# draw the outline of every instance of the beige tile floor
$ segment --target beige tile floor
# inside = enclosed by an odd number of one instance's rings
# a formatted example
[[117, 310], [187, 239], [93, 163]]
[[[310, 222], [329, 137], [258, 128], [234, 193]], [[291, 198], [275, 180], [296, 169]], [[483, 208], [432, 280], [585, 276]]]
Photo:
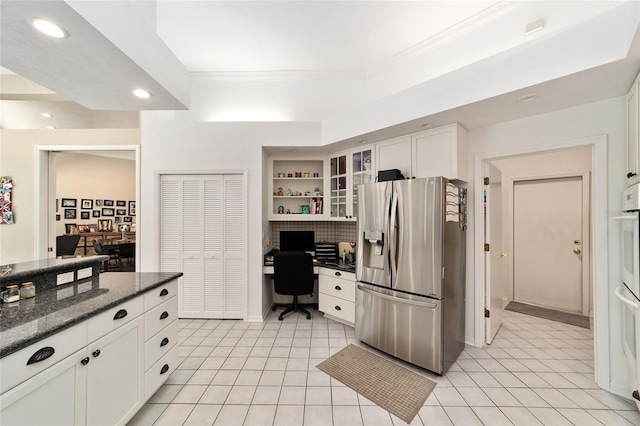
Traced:
[[[132, 420], [129, 425], [399, 425], [406, 423], [315, 368], [317, 364], [350, 343], [363, 345], [355, 340], [353, 329], [323, 317], [315, 310], [311, 321], [295, 312], [279, 322], [275, 313], [261, 324], [230, 320], [180, 320], [180, 365], [164, 385]], [[492, 345], [484, 348], [467, 347], [449, 371], [442, 377], [402, 362], [398, 362], [439, 383], [411, 425], [640, 425], [640, 414], [631, 402], [599, 389], [594, 382], [593, 331], [586, 329], [529, 316], [505, 311], [505, 320]]]

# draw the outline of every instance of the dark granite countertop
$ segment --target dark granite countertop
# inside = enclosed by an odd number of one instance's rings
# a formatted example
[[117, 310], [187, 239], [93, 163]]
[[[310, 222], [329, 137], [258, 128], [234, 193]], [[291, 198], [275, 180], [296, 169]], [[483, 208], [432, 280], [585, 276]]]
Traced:
[[6, 281], [12, 281], [33, 276], [35, 272], [37, 274], [75, 267], [79, 267], [85, 265], [108, 260], [109, 256], [104, 255], [98, 256], [88, 256], [64, 258], [50, 258], [18, 263], [3, 265], [0, 266], [0, 284]]
[[87, 319], [181, 276], [183, 273], [162, 273], [106, 272], [96, 277], [60, 286], [54, 289], [37, 292], [35, 298], [25, 299], [9, 304], [0, 302], [0, 358], [6, 356], [42, 339]]

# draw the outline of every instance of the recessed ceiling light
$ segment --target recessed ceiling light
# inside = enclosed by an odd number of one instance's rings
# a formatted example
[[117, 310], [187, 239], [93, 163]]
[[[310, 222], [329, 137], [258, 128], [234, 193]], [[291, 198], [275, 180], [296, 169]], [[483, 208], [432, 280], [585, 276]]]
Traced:
[[48, 118], [52, 118], [53, 117], [52, 114], [45, 112], [44, 111], [41, 115], [44, 117]]
[[543, 29], [544, 27], [544, 20], [542, 19], [538, 19], [538, 20], [531, 22], [525, 26], [525, 34], [528, 35], [532, 34]]
[[58, 25], [47, 20], [42, 19], [38, 18], [32, 18], [30, 21], [31, 25], [39, 31], [51, 37], [58, 38], [64, 38], [68, 37], [68, 33]]
[[46, 126], [46, 128], [52, 130], [56, 129], [56, 127], [52, 126]]
[[522, 103], [527, 103], [532, 101], [538, 98], [540, 96], [537, 94], [527, 94], [529, 95], [524, 95], [518, 98], [517, 97], [517, 102]]
[[147, 91], [143, 89], [135, 89], [133, 92], [134, 95], [138, 97], [143, 99], [147, 99], [151, 97], [151, 94]]

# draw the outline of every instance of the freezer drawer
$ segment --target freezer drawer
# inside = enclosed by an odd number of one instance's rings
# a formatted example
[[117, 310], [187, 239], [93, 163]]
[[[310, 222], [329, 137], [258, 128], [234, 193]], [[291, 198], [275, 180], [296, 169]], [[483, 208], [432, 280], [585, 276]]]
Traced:
[[444, 371], [443, 358], [443, 345], [442, 318], [443, 300], [414, 296], [410, 298], [395, 297], [396, 292], [389, 291], [383, 292], [358, 284], [356, 292], [356, 323], [355, 328], [356, 338], [367, 344], [396, 357], [439, 374]]

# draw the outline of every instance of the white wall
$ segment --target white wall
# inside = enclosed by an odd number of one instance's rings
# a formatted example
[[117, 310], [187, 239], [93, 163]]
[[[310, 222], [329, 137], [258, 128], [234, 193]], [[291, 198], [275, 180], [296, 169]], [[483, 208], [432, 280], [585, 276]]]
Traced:
[[[619, 325], [621, 323], [619, 302], [613, 296], [613, 292], [620, 280], [618, 227], [611, 218], [620, 212], [620, 195], [625, 187], [625, 106], [624, 97], [620, 97], [568, 109], [478, 129], [472, 129], [469, 133], [469, 168], [473, 170], [475, 157], [505, 157], [522, 150], [548, 150], [550, 146], [570, 140], [600, 135], [607, 135], [607, 212], [595, 211], [594, 216], [606, 214], [608, 233], [604, 237], [608, 243], [608, 282], [598, 282], [594, 280], [594, 287], [606, 286], [608, 313], [608, 335], [597, 335], [599, 342], [609, 348], [609, 365], [603, 364], [603, 359], [599, 360], [598, 369], [609, 369], [610, 390], [620, 394], [629, 388], [627, 379], [628, 373], [621, 349], [621, 338]], [[467, 337], [474, 336], [475, 319], [480, 317], [475, 314], [474, 303], [477, 292], [483, 292], [483, 282], [475, 282], [473, 261], [467, 264], [468, 283], [467, 288]], [[469, 229], [473, 229], [476, 200], [482, 194], [474, 194], [474, 173], [470, 173]], [[472, 231], [468, 238], [468, 259], [474, 259], [474, 249], [477, 245]], [[594, 179], [605, 179], [605, 176], [595, 176]], [[594, 239], [600, 236], [594, 235]]]
[[6, 264], [19, 262], [32, 261], [36, 255], [35, 238], [35, 181], [38, 174], [35, 164], [35, 146], [40, 145], [136, 145], [140, 143], [140, 131], [136, 129], [83, 129], [81, 130], [0, 130], [0, 175], [12, 176], [14, 185], [13, 201], [15, 224], [0, 226], [0, 264]]
[[[65, 233], [65, 223], [88, 224], [97, 224], [99, 220], [91, 215], [89, 219], [81, 219], [80, 212], [103, 209], [95, 204], [96, 199], [103, 200], [107, 199], [114, 201], [113, 209], [126, 209], [128, 214], [129, 201], [136, 201], [136, 166], [134, 160], [127, 160], [102, 156], [66, 153], [58, 153], [55, 158], [56, 164], [56, 187], [58, 200], [65, 198], [73, 198], [77, 200], [76, 219], [64, 219], [64, 208], [60, 205], [58, 213], [61, 217], [61, 221], [56, 221], [56, 236]], [[81, 199], [89, 199], [93, 201], [93, 208], [89, 210], [81, 210]], [[119, 200], [126, 201], [126, 207], [119, 207], [114, 204]], [[136, 222], [136, 217], [133, 215], [131, 224]], [[104, 217], [115, 221], [115, 217]]]
[[318, 123], [202, 123], [189, 121], [189, 115], [159, 112], [144, 112], [141, 118], [142, 141], [141, 178], [141, 199], [138, 208], [138, 220], [141, 225], [137, 239], [141, 243], [139, 271], [158, 271], [158, 228], [157, 206], [158, 200], [157, 178], [159, 172], [215, 172], [246, 171], [248, 178], [247, 186], [248, 196], [247, 210], [248, 222], [247, 320], [262, 321], [264, 308], [263, 292], [267, 287], [262, 271], [263, 235], [264, 190], [263, 181], [263, 145], [317, 145], [320, 137], [320, 127]]

